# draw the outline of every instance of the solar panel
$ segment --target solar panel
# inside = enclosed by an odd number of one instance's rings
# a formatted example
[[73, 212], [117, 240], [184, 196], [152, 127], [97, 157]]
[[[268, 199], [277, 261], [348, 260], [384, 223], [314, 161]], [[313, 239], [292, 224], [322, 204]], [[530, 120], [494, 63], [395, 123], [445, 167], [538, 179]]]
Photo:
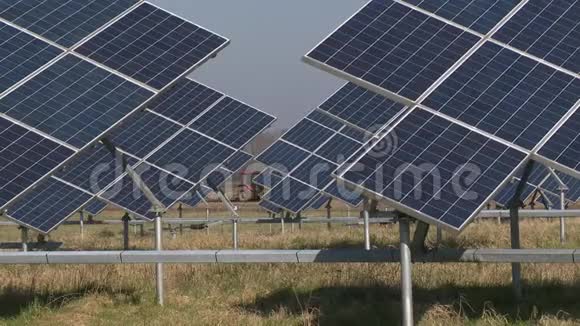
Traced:
[[[499, 205], [507, 209], [515, 195], [518, 185], [520, 181], [519, 179], [515, 179], [501, 190], [498, 195], [495, 196], [494, 201]], [[532, 184], [526, 183], [520, 197], [523, 203], [529, 202], [530, 197], [534, 195], [534, 194], [538, 188]]]
[[500, 41], [576, 73], [580, 72], [580, 34], [580, 28], [578, 24], [578, 17], [580, 17], [580, 2], [576, 0], [536, 0], [527, 2], [520, 11], [503, 26], [493, 37]]
[[282, 139], [299, 146], [309, 151], [314, 151], [336, 133], [332, 130], [327, 128], [317, 123], [315, 123], [307, 119], [304, 119], [282, 136]]
[[221, 186], [233, 175], [232, 171], [230, 171], [220, 167], [215, 170], [209, 174], [206, 178], [205, 183], [211, 188], [216, 190]]
[[307, 115], [307, 118], [322, 125], [335, 131], [339, 131], [340, 130], [344, 127], [343, 123], [340, 122], [336, 119], [327, 114], [325, 114], [318, 110], [313, 110], [312, 112]]
[[226, 97], [197, 119], [191, 124], [191, 128], [207, 135], [233, 147], [239, 149], [245, 145], [253, 138], [271, 125], [275, 118], [270, 115], [255, 109], [230, 97]]
[[108, 204], [97, 199], [94, 199], [84, 206], [83, 210], [93, 216], [99, 215], [101, 213], [107, 208]]
[[256, 184], [264, 187], [270, 189], [274, 188], [277, 185], [283, 180], [284, 177], [281, 173], [269, 167], [264, 170], [252, 180]]
[[225, 95], [204, 85], [198, 83], [190, 79], [186, 78], [179, 81], [168, 91], [155, 98], [149, 106], [149, 109], [184, 125], [188, 124], [203, 113]]
[[87, 57], [157, 89], [161, 89], [187, 74], [195, 64], [203, 63], [217, 50], [227, 45], [228, 40], [196, 25], [173, 15], [148, 3], [143, 3], [126, 15], [78, 47], [75, 51]]
[[326, 143], [315, 153], [326, 159], [338, 164], [344, 163], [348, 158], [361, 148], [362, 144], [340, 134], [335, 134], [332, 138], [328, 139]]
[[403, 0], [406, 2], [468, 28], [472, 29], [482, 34], [487, 34], [506, 16], [521, 2], [517, 0], [504, 0], [500, 1], [478, 0], [448, 1], [435, 0]]
[[230, 171], [234, 172], [234, 173], [239, 171], [240, 170], [248, 163], [253, 159], [253, 155], [250, 154], [243, 151], [238, 151], [231, 157], [225, 162], [223, 166]]
[[197, 186], [194, 190], [189, 192], [178, 200], [182, 203], [190, 207], [194, 208], [206, 200], [207, 196], [213, 192], [213, 190], [205, 186]]
[[5, 114], [26, 124], [73, 146], [80, 148], [95, 140], [117, 122], [147, 102], [154, 94], [148, 90], [79, 58], [69, 54], [52, 65], [7, 95], [0, 99], [0, 112]]
[[327, 204], [331, 197], [320, 194], [312, 200], [309, 204], [309, 208], [317, 210], [322, 208], [325, 204]]
[[461, 230], [494, 196], [508, 181], [517, 169], [526, 162], [526, 154], [423, 110], [416, 109], [390, 132], [398, 135], [400, 145], [390, 153], [379, 155], [372, 152], [360, 159], [356, 165], [341, 175], [348, 183], [368, 193], [383, 198], [398, 209], [428, 221], [456, 230]]
[[292, 170], [302, 162], [309, 156], [308, 152], [286, 142], [281, 141], [277, 141], [256, 158], [256, 160], [269, 166], [274, 168], [279, 171], [287, 173]]
[[23, 127], [0, 117], [0, 207], [2, 207], [30, 187], [40, 178], [54, 170], [62, 163], [74, 155], [75, 152], [67, 147], [57, 143]]
[[[146, 163], [142, 163], [134, 169], [139, 175], [142, 180], [148, 187], [156, 198], [166, 207], [171, 207], [176, 203], [186, 194], [194, 188], [194, 185], [182, 179], [177, 178], [166, 172]], [[111, 203], [118, 206], [142, 218], [150, 220], [154, 219], [156, 214], [151, 211], [153, 205], [137, 186], [129, 176], [125, 176], [107, 188], [99, 197]]]
[[285, 211], [281, 208], [270, 202], [266, 200], [262, 200], [259, 204], [260, 207], [271, 213], [278, 214], [280, 214], [284, 212]]
[[48, 233], [58, 226], [63, 221], [78, 212], [80, 207], [86, 204], [93, 196], [79, 189], [58, 181], [50, 177], [47, 181], [35, 187], [33, 191], [27, 193], [18, 199], [18, 204], [12, 209], [8, 209], [8, 217], [15, 220], [20, 224]]
[[493, 43], [487, 43], [478, 50], [456, 71], [447, 79], [422, 103], [444, 114], [530, 150], [538, 144], [575, 104], [580, 97], [580, 80]]
[[384, 97], [351, 83], [347, 83], [332, 96], [318, 107], [319, 109], [326, 112], [360, 128], [374, 133], [381, 127], [389, 123], [403, 111], [404, 105], [390, 100]]
[[307, 159], [289, 175], [294, 178], [322, 191], [327, 185], [333, 181], [333, 174], [338, 167], [338, 166], [322, 158], [313, 155]]
[[50, 62], [63, 52], [63, 51], [24, 32], [19, 31], [15, 28], [0, 22], [0, 94], [4, 92], [46, 64]]
[[314, 188], [291, 177], [286, 177], [283, 181], [268, 192], [264, 197], [264, 199], [279, 207], [282, 207], [293, 213], [299, 213], [308, 207], [309, 202], [320, 192]]
[[573, 174], [580, 175], [580, 162], [578, 159], [580, 151], [580, 137], [578, 137], [578, 132], [580, 124], [580, 111], [576, 111], [559, 129], [539, 150], [538, 154], [556, 163], [555, 168], [559, 168]]
[[138, 0], [77, 0], [73, 1], [59, 0], [44, 1], [32, 0], [10, 0], [0, 2], [0, 17], [16, 24], [65, 47], [71, 47], [103, 26], [138, 2]]
[[308, 62], [333, 73], [344, 72], [352, 82], [371, 87], [375, 90], [386, 90], [393, 96], [405, 101], [418, 99], [433, 83], [441, 77], [480, 40], [480, 37], [392, 1], [371, 1], [354, 16], [308, 54], [305, 58]]
[[348, 190], [344, 185], [335, 180], [323, 191], [333, 197], [338, 199], [355, 207], [360, 206], [363, 202], [363, 198], [359, 192]]

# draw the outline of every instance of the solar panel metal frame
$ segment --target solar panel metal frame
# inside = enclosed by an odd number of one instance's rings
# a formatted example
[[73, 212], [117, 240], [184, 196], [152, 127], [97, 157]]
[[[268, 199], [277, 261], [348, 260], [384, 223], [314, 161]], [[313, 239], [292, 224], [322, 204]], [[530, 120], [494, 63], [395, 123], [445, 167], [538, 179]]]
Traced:
[[[7, 22], [7, 24], [33, 36], [50, 44], [64, 50], [64, 52], [58, 56], [54, 60], [40, 68], [16, 85], [9, 89], [0, 96], [2, 98], [52, 65], [52, 64], [70, 53], [90, 63], [106, 70], [109, 72], [121, 77], [146, 89], [151, 91], [150, 87], [144, 84], [85, 57], [72, 52], [77, 47], [84, 43], [90, 38], [102, 31], [110, 25], [130, 12], [139, 5], [135, 5], [120, 16], [106, 24], [89, 36], [82, 42], [80, 42], [70, 50], [42, 37], [38, 36], [31, 32], [17, 25]], [[154, 94], [148, 100], [118, 121], [113, 124], [97, 138], [86, 144], [83, 148], [76, 150], [72, 157], [60, 164], [53, 172], [65, 166], [81, 152], [97, 143], [114, 129], [120, 126], [122, 122], [146, 108], [157, 96], [170, 88], [177, 82], [191, 73], [210, 59], [214, 57], [223, 49], [230, 44], [230, 40], [210, 30], [203, 28], [208, 32], [222, 37], [225, 41], [221, 46], [212, 51], [204, 58], [192, 66], [180, 76], [167, 85], [161, 90], [153, 90]], [[50, 173], [39, 179], [32, 185], [1, 207], [0, 211], [2, 211], [14, 203], [17, 199], [33, 189], [36, 185], [48, 179], [53, 174]], [[188, 20], [167, 11], [153, 4], [150, 4], [168, 13], [181, 19], [186, 22], [202, 27]], [[45, 133], [34, 131], [49, 139], [55, 141], [54, 137], [48, 137]], [[2, 114], [1, 116], [6, 118], [10, 121], [15, 122], [14, 119], [9, 119], [6, 115]], [[63, 142], [57, 141], [61, 146], [66, 144]], [[28, 129], [33, 129], [28, 126], [24, 125]]]

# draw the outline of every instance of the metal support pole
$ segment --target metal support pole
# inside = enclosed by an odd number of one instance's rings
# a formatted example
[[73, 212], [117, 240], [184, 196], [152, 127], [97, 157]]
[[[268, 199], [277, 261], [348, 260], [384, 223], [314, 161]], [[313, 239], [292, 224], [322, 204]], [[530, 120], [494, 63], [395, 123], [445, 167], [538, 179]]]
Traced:
[[369, 202], [368, 200], [365, 200], [364, 205], [363, 218], [364, 216], [364, 246], [365, 250], [369, 251], [371, 250], [370, 235], [370, 226], [369, 228], [370, 223]]
[[129, 240], [129, 220], [130, 222], [129, 214], [127, 213], [122, 217], [123, 227], [123, 246], [124, 250], [129, 250], [129, 245], [130, 247]]
[[402, 326], [412, 326], [414, 323], [413, 313], [412, 276], [412, 266], [410, 244], [410, 227], [408, 218], [399, 218], [400, 235], [401, 281], [401, 294], [402, 316]]
[[232, 233], [233, 247], [236, 251], [238, 248], [238, 220], [237, 218], [232, 220], [232, 226], [233, 228]]
[[22, 247], [21, 248], [23, 252], [27, 252], [28, 250], [28, 229], [24, 227], [20, 227], [21, 233], [21, 243]]
[[[183, 209], [182, 204], [179, 204], [178, 209], [178, 216], [181, 220], [183, 217]], [[180, 223], [179, 228], [180, 235], [183, 235], [183, 224], [181, 224]]]
[[79, 219], [80, 223], [80, 231], [81, 241], [84, 240], [84, 211], [82, 210], [78, 213], [80, 213]]
[[[511, 228], [511, 249], [520, 249], [520, 241], [519, 218], [519, 207], [514, 205], [510, 210]], [[517, 301], [521, 300], [522, 296], [521, 273], [521, 263], [512, 263], [512, 279], [514, 296]]]
[[[163, 263], [156, 263], [156, 299], [158, 305], [163, 306], [164, 304], [164, 284], [163, 267]], [[162, 251], [162, 229], [161, 214], [157, 213], [155, 220], [155, 247], [157, 251]]]
[[[327, 219], [332, 219], [332, 211], [331, 213], [332, 205], [331, 207], [332, 202], [332, 198], [330, 198], [326, 206], [327, 214]], [[332, 224], [330, 222], [328, 223], [327, 224], [327, 230], [329, 230], [329, 232], [332, 228]]]
[[[560, 241], [563, 245], [566, 241], [566, 228], [565, 219], [564, 217], [560, 217]], [[560, 209], [565, 211], [566, 207], [566, 192], [564, 188], [560, 189]]]

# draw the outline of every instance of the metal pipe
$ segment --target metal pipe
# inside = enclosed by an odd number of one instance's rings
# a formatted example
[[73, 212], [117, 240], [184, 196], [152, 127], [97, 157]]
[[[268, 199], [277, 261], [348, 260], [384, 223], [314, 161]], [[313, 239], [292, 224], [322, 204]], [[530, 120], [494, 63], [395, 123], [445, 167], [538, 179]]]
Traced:
[[[566, 228], [565, 219], [564, 217], [560, 217], [560, 241], [562, 245], [566, 242]], [[562, 187], [560, 190], [560, 209], [565, 211], [566, 207], [566, 190]]]
[[84, 239], [84, 211], [82, 210], [78, 213], [80, 213], [79, 220], [80, 227], [80, 231], [81, 241], [85, 240]]
[[[510, 223], [511, 239], [511, 249], [520, 249], [521, 245], [520, 244], [519, 216], [519, 208], [517, 205], [513, 205], [510, 211], [511, 213]], [[521, 263], [512, 263], [512, 279], [513, 291], [515, 299], [519, 301], [522, 299], [521, 270]]]
[[[156, 263], [156, 300], [158, 305], [163, 306], [164, 304], [164, 286], [163, 263]], [[155, 248], [158, 253], [162, 250], [162, 229], [161, 214], [157, 213], [155, 220]]]
[[232, 224], [233, 228], [232, 235], [233, 243], [233, 247], [236, 251], [238, 248], [238, 221], [237, 219], [233, 219]]
[[24, 227], [20, 227], [21, 233], [21, 248], [22, 252], [28, 252], [28, 229]]
[[[331, 212], [332, 206], [332, 198], [330, 198], [326, 206], [327, 214], [327, 219], [330, 220], [332, 219], [332, 210]], [[332, 225], [329, 221], [327, 224], [327, 230], [331, 231], [330, 230], [332, 229]]]
[[129, 245], [130, 247], [129, 240], [129, 221], [130, 219], [128, 214], [127, 213], [122, 217], [123, 227], [123, 246], [124, 250], [129, 250]]
[[400, 247], [401, 281], [401, 295], [402, 317], [402, 325], [406, 326], [410, 326], [414, 325], [413, 310], [412, 266], [410, 244], [410, 227], [408, 218], [402, 218], [399, 220], [400, 234]]
[[[178, 218], [181, 219], [183, 218], [183, 209], [182, 204], [179, 204], [178, 209]], [[183, 224], [179, 224], [179, 229], [180, 235], [183, 235]]]
[[369, 201], [365, 199], [364, 206], [363, 216], [364, 218], [364, 246], [365, 250], [369, 251], [371, 249], [370, 236], [370, 224]]

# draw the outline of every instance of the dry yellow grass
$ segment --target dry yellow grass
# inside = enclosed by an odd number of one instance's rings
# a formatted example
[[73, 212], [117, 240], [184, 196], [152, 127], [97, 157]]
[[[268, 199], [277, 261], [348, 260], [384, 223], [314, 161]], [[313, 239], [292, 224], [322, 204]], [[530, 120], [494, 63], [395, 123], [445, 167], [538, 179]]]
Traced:
[[[264, 265], [166, 265], [166, 307], [154, 306], [154, 280], [153, 267], [144, 265], [126, 266], [0, 266], [0, 323], [11, 325], [107, 325], [114, 324], [137, 325], [351, 325], [399, 325], [399, 267], [395, 264], [323, 264], [317, 265], [268, 264]], [[566, 325], [580, 324], [580, 269], [574, 265], [525, 265], [523, 271], [525, 282], [526, 301], [516, 306], [511, 299], [510, 266], [490, 264], [420, 264], [414, 266], [415, 304], [415, 318], [421, 325], [509, 325], [513, 324]], [[306, 225], [302, 230], [280, 234], [279, 226], [258, 225], [241, 225], [240, 230], [240, 244], [242, 248], [324, 248], [362, 246], [362, 228], [337, 226], [329, 233], [324, 226]], [[52, 236], [53, 240], [65, 241], [65, 249], [118, 249], [121, 245], [121, 226], [88, 226], [83, 242], [75, 225], [61, 228]], [[474, 224], [458, 238], [446, 236], [445, 245], [452, 247], [509, 247], [509, 227], [491, 221]], [[211, 232], [187, 230], [173, 241], [167, 232], [163, 244], [168, 249], [206, 249], [227, 248], [231, 246], [230, 226], [212, 228]], [[558, 222], [536, 221], [522, 221], [522, 246], [527, 247], [559, 248]], [[379, 247], [396, 246], [398, 235], [397, 226], [373, 226], [373, 245]], [[136, 249], [152, 248], [153, 231], [148, 228], [145, 238], [131, 233], [131, 245]], [[569, 248], [580, 248], [576, 235], [580, 234], [580, 224], [569, 221]], [[0, 232], [2, 241], [17, 241], [18, 233], [12, 228], [2, 228]], [[429, 234], [432, 242], [435, 234]]]

